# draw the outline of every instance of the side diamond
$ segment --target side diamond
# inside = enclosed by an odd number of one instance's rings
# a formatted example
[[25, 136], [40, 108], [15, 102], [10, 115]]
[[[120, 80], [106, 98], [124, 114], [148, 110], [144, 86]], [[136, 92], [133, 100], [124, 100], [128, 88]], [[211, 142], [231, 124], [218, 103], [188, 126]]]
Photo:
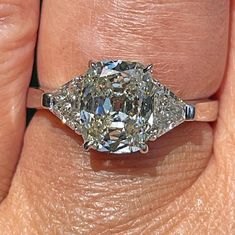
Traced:
[[154, 111], [154, 116], [153, 135], [157, 138], [179, 125], [185, 121], [185, 112], [186, 104], [167, 88], [161, 84], [157, 81], [156, 84], [158, 88], [155, 94], [154, 103], [155, 108]]
[[52, 104], [50, 108], [50, 111], [55, 114], [58, 118], [62, 120], [62, 122], [69, 126], [70, 128], [79, 132], [80, 122], [80, 102], [82, 83], [82, 79], [81, 77], [77, 77], [72, 80], [64, 85], [58, 90], [53, 93], [52, 94]]

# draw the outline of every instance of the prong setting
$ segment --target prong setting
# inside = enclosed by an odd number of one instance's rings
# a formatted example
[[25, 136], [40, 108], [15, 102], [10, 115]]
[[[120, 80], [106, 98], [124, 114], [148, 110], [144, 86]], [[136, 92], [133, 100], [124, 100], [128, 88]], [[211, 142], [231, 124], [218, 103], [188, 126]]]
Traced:
[[150, 64], [144, 68], [143, 71], [144, 73], [149, 72], [151, 72], [152, 74], [153, 68], [153, 64]]
[[92, 60], [90, 60], [89, 63], [89, 67], [92, 68], [93, 67], [94, 68], [96, 63]]
[[157, 139], [157, 135], [155, 135], [149, 138], [151, 139], [148, 140], [152, 141], [156, 141]]
[[85, 151], [89, 151], [91, 149], [92, 143], [88, 141], [86, 142], [84, 142], [83, 147]]
[[52, 103], [52, 98], [53, 98], [51, 93], [45, 93], [42, 95], [41, 104], [42, 102], [42, 107], [46, 109], [49, 109], [51, 107]]
[[195, 116], [195, 106], [187, 104], [185, 108], [185, 116], [186, 120], [194, 120]]
[[142, 144], [140, 151], [140, 153], [144, 154], [148, 153], [149, 149], [148, 145], [146, 144]]

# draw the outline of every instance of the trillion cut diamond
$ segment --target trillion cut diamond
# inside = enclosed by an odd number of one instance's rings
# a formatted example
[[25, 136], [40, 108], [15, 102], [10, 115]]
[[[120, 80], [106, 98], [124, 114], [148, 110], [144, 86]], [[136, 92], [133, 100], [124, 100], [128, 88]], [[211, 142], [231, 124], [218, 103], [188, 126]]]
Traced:
[[105, 61], [94, 63], [83, 76], [75, 78], [63, 86], [52, 94], [52, 100], [50, 110], [66, 124], [78, 133], [82, 135], [85, 142], [85, 147], [89, 146], [101, 152], [120, 153], [129, 153], [139, 151], [144, 151], [147, 147], [146, 142], [161, 136], [184, 121], [186, 104], [178, 98], [168, 89], [157, 81], [154, 81], [150, 72], [146, 70], [144, 65], [136, 62], [118, 60], [116, 61]]

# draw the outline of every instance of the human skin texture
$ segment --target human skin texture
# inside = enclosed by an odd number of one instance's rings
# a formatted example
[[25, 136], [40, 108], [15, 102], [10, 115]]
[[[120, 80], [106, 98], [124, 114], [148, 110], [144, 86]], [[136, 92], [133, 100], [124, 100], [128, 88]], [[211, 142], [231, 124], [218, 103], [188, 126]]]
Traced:
[[[154, 65], [154, 76], [184, 100], [208, 98], [213, 95], [220, 101], [218, 121], [212, 124], [189, 122], [181, 125], [151, 144], [149, 153], [144, 155], [138, 153], [123, 157], [83, 151], [81, 139], [47, 111], [38, 111], [25, 133], [21, 153], [19, 154], [22, 142], [26, 89], [32, 66], [32, 53], [37, 27], [38, 1], [5, 0], [0, 2], [0, 30], [8, 29], [5, 34], [0, 34], [0, 42], [2, 52], [17, 44], [17, 49], [11, 49], [21, 56], [26, 56], [24, 45], [31, 45], [27, 59], [16, 59], [17, 54], [7, 57], [1, 53], [0, 60], [0, 89], [4, 91], [4, 115], [0, 122], [1, 131], [0, 148], [1, 152], [0, 163], [6, 156], [6, 149], [10, 150], [7, 158], [12, 170], [18, 157], [19, 162], [15, 171], [11, 186], [0, 190], [8, 194], [0, 205], [0, 228], [1, 234], [120, 234], [219, 234], [235, 234], [235, 138], [234, 134], [235, 102], [235, 47], [234, 43], [235, 31], [235, 1], [223, 0], [127, 0], [112, 1], [90, 0], [44, 0], [42, 8], [38, 44], [38, 72], [41, 86], [49, 90], [54, 89], [68, 81], [75, 75], [83, 73], [89, 60], [113, 59], [117, 58], [133, 60]], [[28, 23], [30, 18], [31, 22], [21, 39], [14, 40], [26, 43], [19, 45], [13, 40], [19, 30], [23, 35], [22, 26]], [[10, 78], [3, 78], [10, 68], [5, 64], [12, 65], [12, 76], [18, 85], [14, 87]], [[11, 21], [4, 17], [9, 1], [11, 10]], [[14, 125], [21, 128], [17, 136], [10, 137]], [[1, 175], [0, 181], [11, 178], [12, 172]], [[22, 100], [16, 95], [20, 86], [24, 87], [20, 92]], [[12, 108], [18, 102], [22, 112]], [[8, 40], [4, 35], [11, 37], [12, 43], [5, 45]], [[14, 122], [13, 126], [8, 123], [13, 118], [21, 123]], [[6, 168], [3, 164], [0, 172]], [[14, 158], [14, 164], [9, 159]]]

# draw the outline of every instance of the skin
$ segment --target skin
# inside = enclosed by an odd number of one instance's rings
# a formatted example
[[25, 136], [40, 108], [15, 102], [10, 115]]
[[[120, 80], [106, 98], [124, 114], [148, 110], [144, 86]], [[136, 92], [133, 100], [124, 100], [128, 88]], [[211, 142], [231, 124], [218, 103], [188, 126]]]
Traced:
[[[119, 58], [137, 60], [146, 64], [153, 63], [155, 68], [154, 75], [184, 100], [207, 98], [213, 95], [220, 101], [218, 121], [214, 124], [189, 122], [181, 125], [151, 144], [149, 153], [145, 155], [135, 154], [121, 158], [92, 152], [84, 152], [82, 148], [82, 139], [60, 123], [55, 117], [46, 111], [38, 111], [24, 134], [24, 129], [26, 92], [32, 69], [33, 53], [38, 25], [39, 2], [35, 0], [0, 0], [0, 89], [2, 93], [0, 116], [0, 137], [0, 190], [3, 200], [0, 206], [0, 234], [160, 234], [235, 234], [235, 168], [235, 138], [234, 134], [235, 102], [235, 47], [234, 43], [235, 31], [235, 1], [207, 0], [188, 1], [178, 0], [120, 1], [44, 0], [42, 9], [38, 43], [38, 67], [41, 86], [52, 90], [70, 79], [75, 75], [84, 72], [90, 59]], [[13, 173], [18, 159], [18, 165]]]

